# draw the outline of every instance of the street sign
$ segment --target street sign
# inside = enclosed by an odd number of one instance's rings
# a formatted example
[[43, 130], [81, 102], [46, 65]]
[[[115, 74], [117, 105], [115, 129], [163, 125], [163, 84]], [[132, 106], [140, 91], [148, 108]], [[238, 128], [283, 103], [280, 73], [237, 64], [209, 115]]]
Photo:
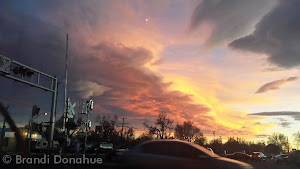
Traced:
[[7, 74], [10, 74], [10, 71], [11, 59], [8, 58], [2, 55], [0, 55], [0, 57], [2, 64], [0, 64], [0, 72]]

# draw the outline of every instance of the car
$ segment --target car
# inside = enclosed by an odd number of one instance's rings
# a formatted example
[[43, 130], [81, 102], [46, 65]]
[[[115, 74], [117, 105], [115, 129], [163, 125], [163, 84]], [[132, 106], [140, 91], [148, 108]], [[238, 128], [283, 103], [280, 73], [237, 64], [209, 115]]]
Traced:
[[254, 152], [249, 155], [251, 160], [254, 161], [261, 161], [259, 162], [263, 161], [266, 161], [266, 156], [261, 152]]
[[300, 166], [300, 150], [294, 150], [290, 152], [288, 156], [287, 160], [289, 164], [294, 164], [298, 166]]
[[209, 150], [213, 155], [214, 153], [214, 152], [212, 148], [207, 148], [207, 150]]
[[246, 169], [254, 169], [251, 165], [235, 160], [230, 159], [218, 156], [205, 148], [199, 145], [185, 141], [177, 140], [173, 139], [171, 140], [163, 139], [161, 140], [155, 140], [147, 141], [139, 145], [128, 151], [124, 154], [123, 161], [120, 165], [126, 168], [161, 169], [175, 169], [179, 168], [188, 169]]
[[119, 162], [122, 158], [122, 156], [130, 149], [123, 149], [119, 148], [121, 149], [114, 149], [108, 153], [106, 157], [108, 161], [109, 160], [111, 161], [113, 160], [117, 162]]
[[86, 153], [89, 154], [94, 154], [98, 155], [101, 154], [108, 155], [113, 149], [113, 145], [112, 143], [108, 143], [104, 142], [99, 144], [94, 145], [86, 150]]
[[250, 158], [251, 157], [247, 154], [242, 152], [236, 152], [232, 154], [227, 154], [226, 157], [229, 158], [239, 160], [249, 160]]
[[285, 162], [287, 162], [288, 154], [278, 154], [280, 155], [276, 155], [276, 156], [272, 158], [272, 162], [273, 161], [277, 164], [287, 163]]

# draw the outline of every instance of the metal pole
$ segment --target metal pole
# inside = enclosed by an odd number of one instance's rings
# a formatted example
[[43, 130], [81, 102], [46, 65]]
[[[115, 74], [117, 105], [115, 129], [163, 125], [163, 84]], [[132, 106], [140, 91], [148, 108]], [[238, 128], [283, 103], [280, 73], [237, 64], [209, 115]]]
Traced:
[[54, 82], [54, 92], [52, 96], [52, 102], [50, 118], [50, 132], [48, 140], [48, 151], [51, 152], [52, 145], [53, 141], [54, 132], [55, 124], [55, 119], [57, 100], [57, 95], [58, 89], [57, 87], [58, 81], [57, 77], [55, 77]]
[[30, 119], [29, 122], [29, 137], [28, 150], [29, 155], [31, 151], [31, 147], [32, 133], [32, 121], [34, 120]]
[[[1, 153], [3, 149], [2, 149], [4, 142], [5, 131], [6, 125], [5, 127], [6, 121], [5, 116], [4, 118], [3, 125], [1, 135], [1, 144], [0, 151]], [[7, 111], [8, 111], [9, 106], [6, 107]]]
[[64, 97], [64, 102], [65, 100], [64, 104], [65, 102], [64, 106], [64, 110], [65, 110], [64, 114], [63, 118], [64, 116], [63, 125], [63, 132], [64, 130], [66, 134], [65, 128], [66, 118], [66, 114], [68, 110], [67, 99], [67, 84], [68, 70], [67, 72], [68, 68], [68, 52], [67, 54], [68, 50], [68, 35], [67, 33], [66, 42], [66, 51], [65, 66], [65, 82]]
[[[87, 139], [87, 132], [88, 128], [86, 122], [85, 125], [85, 130], [86, 128], [85, 133], [85, 137], [84, 150], [84, 155], [86, 153], [86, 149]], [[87, 121], [86, 119], [87, 123], [89, 119], [89, 113], [87, 113]]]
[[68, 139], [67, 134], [66, 124], [67, 120], [68, 105], [67, 94], [67, 87], [68, 71], [68, 35], [67, 33], [66, 40], [66, 53], [65, 58], [66, 56], [65, 61], [65, 80], [64, 97], [64, 109], [63, 120], [63, 124], [64, 138], [65, 138], [63, 142], [63, 153], [64, 155], [64, 150], [66, 146], [66, 140]]

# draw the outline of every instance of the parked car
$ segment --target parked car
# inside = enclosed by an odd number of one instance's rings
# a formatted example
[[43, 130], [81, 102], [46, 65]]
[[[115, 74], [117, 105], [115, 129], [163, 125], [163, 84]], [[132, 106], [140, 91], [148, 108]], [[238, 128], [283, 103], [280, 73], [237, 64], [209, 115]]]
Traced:
[[276, 156], [272, 158], [272, 162], [273, 161], [277, 164], [287, 163], [285, 162], [287, 162], [288, 154], [278, 154], [280, 155], [276, 155]]
[[227, 154], [226, 157], [229, 158], [239, 160], [249, 160], [250, 158], [251, 157], [247, 154], [242, 152], [236, 152], [232, 154]]
[[113, 144], [111, 143], [102, 143], [94, 145], [86, 150], [86, 153], [91, 154], [97, 154], [95, 155], [102, 154], [106, 155], [109, 154], [113, 149]]
[[215, 154], [203, 147], [196, 144], [184, 141], [176, 140], [152, 140], [143, 143], [137, 146], [125, 153], [123, 161], [124, 162], [120, 164], [125, 168], [132, 168], [155, 169], [176, 169], [180, 168], [187, 169], [226, 169], [254, 169], [251, 165], [238, 161], [226, 158], [221, 157]]
[[129, 149], [114, 149], [108, 153], [106, 157], [108, 161], [109, 160], [112, 160], [118, 162], [120, 162], [121, 161], [123, 156], [124, 156], [127, 151], [129, 151]]
[[261, 152], [254, 152], [249, 155], [252, 161], [266, 161], [266, 156]]
[[289, 164], [295, 164], [299, 166], [300, 166], [300, 150], [293, 150], [295, 151], [291, 151], [288, 156], [287, 160]]

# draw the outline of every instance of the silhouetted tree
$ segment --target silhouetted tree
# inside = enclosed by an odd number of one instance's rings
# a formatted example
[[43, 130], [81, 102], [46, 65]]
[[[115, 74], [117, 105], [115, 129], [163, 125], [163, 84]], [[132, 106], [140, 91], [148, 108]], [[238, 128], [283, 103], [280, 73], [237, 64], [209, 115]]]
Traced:
[[221, 138], [217, 138], [213, 140], [210, 140], [209, 144], [206, 145], [206, 147], [211, 148], [213, 149], [215, 153], [220, 154], [224, 153], [224, 150], [222, 142], [222, 138], [220, 137]]
[[287, 137], [283, 134], [279, 134], [276, 133], [272, 134], [272, 135], [268, 137], [268, 143], [270, 144], [274, 144], [278, 146], [279, 146], [281, 151], [285, 151], [287, 152], [289, 148], [289, 145]]
[[172, 128], [172, 126], [173, 120], [167, 117], [166, 113], [159, 113], [157, 120], [156, 118], [155, 126], [151, 126], [146, 123], [143, 123], [145, 127], [149, 130], [149, 135], [153, 135], [156, 134], [157, 136], [157, 138], [163, 139], [165, 138], [167, 134], [167, 130], [171, 130]]
[[240, 152], [243, 151], [242, 143], [242, 139], [240, 138], [229, 137], [227, 142], [224, 144], [224, 148], [230, 153], [236, 152]]
[[126, 131], [124, 135], [125, 139], [129, 141], [134, 140], [134, 132], [133, 127], [129, 127], [127, 131]]
[[110, 141], [112, 136], [115, 134], [117, 134], [116, 127], [115, 129], [117, 122], [118, 118], [119, 117], [115, 115], [113, 116], [112, 117], [108, 115], [109, 116], [102, 116], [98, 115], [96, 118], [96, 123], [97, 121], [102, 128], [102, 137], [103, 141]]
[[255, 143], [253, 142], [249, 142], [248, 145], [249, 143], [249, 148], [247, 152], [250, 153], [257, 151], [263, 151], [265, 146], [265, 142], [263, 141], [259, 141]]
[[294, 142], [297, 147], [297, 150], [299, 148], [300, 144], [300, 131], [297, 132], [293, 134], [294, 138]]
[[192, 122], [190, 121], [184, 121], [182, 125], [178, 124], [176, 125], [175, 130], [175, 134], [174, 132], [175, 138], [182, 140], [185, 140], [191, 142], [196, 142], [201, 145], [204, 145], [206, 139], [204, 138], [203, 134], [198, 127], [194, 126]]
[[272, 144], [267, 145], [264, 149], [264, 152], [267, 153], [275, 155], [280, 153], [281, 149], [278, 145]]

